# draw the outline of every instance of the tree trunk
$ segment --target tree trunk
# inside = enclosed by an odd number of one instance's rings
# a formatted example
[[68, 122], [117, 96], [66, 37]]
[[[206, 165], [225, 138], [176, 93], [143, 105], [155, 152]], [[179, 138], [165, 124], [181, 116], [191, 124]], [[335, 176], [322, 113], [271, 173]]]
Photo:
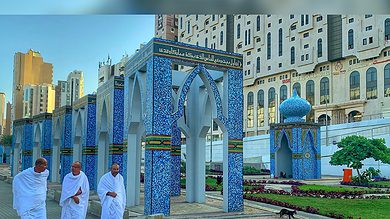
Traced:
[[359, 182], [363, 181], [362, 180], [361, 175], [358, 168], [357, 170], [356, 168], [356, 170], [358, 174]]

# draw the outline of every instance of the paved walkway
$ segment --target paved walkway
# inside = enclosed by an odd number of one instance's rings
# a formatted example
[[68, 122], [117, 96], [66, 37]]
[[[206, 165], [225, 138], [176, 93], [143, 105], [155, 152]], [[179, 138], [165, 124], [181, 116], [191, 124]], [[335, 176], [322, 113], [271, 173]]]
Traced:
[[[12, 206], [13, 200], [12, 189], [12, 185], [0, 180], [0, 218], [12, 219], [16, 219], [18, 218], [16, 210], [14, 210]], [[46, 202], [47, 208], [47, 218], [50, 219], [56, 219], [60, 218], [61, 214], [61, 208], [58, 204], [58, 203], [53, 200], [49, 199], [48, 198]], [[97, 219], [98, 217], [91, 215], [88, 214], [87, 217], [89, 219]]]

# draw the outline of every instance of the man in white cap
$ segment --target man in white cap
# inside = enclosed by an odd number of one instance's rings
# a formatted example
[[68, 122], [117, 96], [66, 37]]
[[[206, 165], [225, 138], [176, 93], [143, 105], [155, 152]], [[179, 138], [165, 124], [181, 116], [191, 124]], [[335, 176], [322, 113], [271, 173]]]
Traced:
[[47, 183], [47, 179], [49, 175], [49, 171], [46, 169], [47, 165], [47, 162], [45, 158], [38, 158], [35, 163], [35, 167], [29, 168], [16, 175], [13, 180], [13, 208], [17, 210], [18, 215], [23, 219], [38, 218], [42, 219], [46, 219], [46, 201]]
[[119, 172], [119, 166], [117, 163], [113, 163], [111, 167], [111, 171], [102, 176], [99, 182], [97, 189], [98, 194], [101, 202], [102, 208], [101, 219], [122, 219], [124, 212], [126, 204], [126, 195], [123, 177]]
[[62, 189], [60, 201], [60, 206], [62, 206], [61, 219], [82, 219], [86, 218], [89, 196], [89, 184], [88, 179], [84, 172], [81, 169], [81, 163], [77, 161], [72, 164], [71, 173], [68, 173], [64, 178], [62, 185]]

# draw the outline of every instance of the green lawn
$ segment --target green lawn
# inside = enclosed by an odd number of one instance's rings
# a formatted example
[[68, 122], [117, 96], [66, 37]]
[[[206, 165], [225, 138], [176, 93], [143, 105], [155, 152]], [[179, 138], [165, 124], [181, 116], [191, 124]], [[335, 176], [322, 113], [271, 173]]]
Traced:
[[372, 182], [369, 184], [382, 185], [383, 186], [390, 187], [390, 181], [379, 181], [377, 182]]
[[[223, 187], [222, 184], [221, 182], [221, 184], [217, 186], [217, 180], [215, 178], [207, 177], [206, 178], [206, 185], [212, 186], [216, 186], [217, 187], [217, 191], [221, 191]], [[186, 180], [187, 179], [183, 178], [181, 180], [181, 185], [185, 185], [186, 184]]]
[[323, 190], [327, 192], [339, 192], [362, 191], [372, 191], [376, 189], [366, 188], [350, 188], [334, 186], [318, 185], [302, 185], [298, 187], [298, 188], [305, 191], [310, 190]]
[[389, 210], [390, 208], [390, 199], [374, 199], [370, 200], [360, 199], [326, 199], [322, 198], [302, 197], [291, 196], [271, 194], [255, 194], [255, 196], [259, 196], [279, 201], [287, 202], [302, 207], [311, 206], [319, 209], [320, 213], [324, 215], [327, 213], [343, 214], [347, 217], [352, 216], [355, 218], [359, 218], [360, 217], [364, 219], [379, 218], [390, 218]]

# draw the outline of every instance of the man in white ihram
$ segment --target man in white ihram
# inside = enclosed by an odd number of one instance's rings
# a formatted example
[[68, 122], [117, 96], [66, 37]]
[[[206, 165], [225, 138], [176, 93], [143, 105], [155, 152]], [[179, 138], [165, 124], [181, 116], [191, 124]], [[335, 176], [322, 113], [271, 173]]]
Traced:
[[71, 173], [68, 173], [64, 178], [62, 185], [62, 189], [60, 201], [60, 206], [62, 206], [61, 219], [82, 219], [86, 218], [89, 196], [89, 184], [88, 179], [84, 172], [81, 169], [81, 163], [77, 161], [72, 164]]
[[47, 165], [46, 159], [42, 158], [38, 158], [35, 163], [35, 167], [29, 168], [16, 175], [13, 180], [13, 208], [17, 210], [18, 215], [23, 219], [31, 219], [35, 218], [46, 219], [46, 203], [47, 179], [49, 175], [49, 171], [46, 169]]
[[97, 189], [98, 194], [101, 201], [102, 208], [101, 219], [122, 219], [124, 213], [126, 202], [126, 196], [123, 177], [119, 172], [119, 166], [117, 163], [113, 163], [111, 167], [111, 171], [102, 176], [99, 182]]

